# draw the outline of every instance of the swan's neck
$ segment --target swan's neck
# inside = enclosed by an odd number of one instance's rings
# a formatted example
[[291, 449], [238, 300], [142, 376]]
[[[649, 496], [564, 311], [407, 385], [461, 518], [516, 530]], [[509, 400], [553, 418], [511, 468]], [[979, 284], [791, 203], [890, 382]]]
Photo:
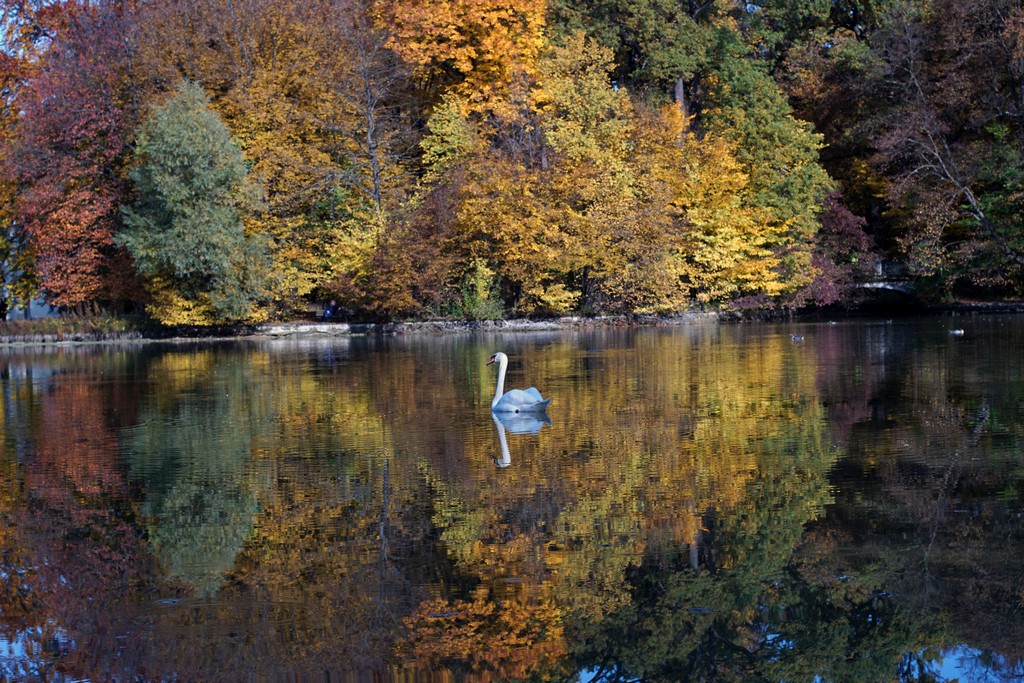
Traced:
[[504, 384], [507, 366], [508, 362], [506, 357], [502, 356], [498, 359], [499, 368], [495, 394], [491, 404], [493, 408], [499, 401], [503, 395], [504, 391]]

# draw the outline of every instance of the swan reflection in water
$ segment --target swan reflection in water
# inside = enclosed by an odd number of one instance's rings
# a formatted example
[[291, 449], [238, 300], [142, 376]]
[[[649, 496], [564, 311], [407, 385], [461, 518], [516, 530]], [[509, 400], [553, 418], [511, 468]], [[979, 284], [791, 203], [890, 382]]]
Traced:
[[491, 412], [497, 430], [501, 452], [501, 457], [495, 461], [498, 467], [507, 467], [511, 464], [511, 460], [507, 437], [506, 430], [514, 434], [537, 434], [544, 425], [550, 425], [551, 421], [546, 412], [532, 413], [503, 413]]

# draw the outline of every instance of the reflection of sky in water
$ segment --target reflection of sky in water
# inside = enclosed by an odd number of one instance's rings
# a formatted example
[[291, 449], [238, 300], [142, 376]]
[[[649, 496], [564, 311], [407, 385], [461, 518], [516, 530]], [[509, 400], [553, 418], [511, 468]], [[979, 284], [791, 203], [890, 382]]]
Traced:
[[[75, 680], [59, 677], [52, 677], [52, 671], [48, 676], [47, 671], [53, 667], [50, 657], [57, 651], [70, 650], [73, 644], [64, 630], [49, 631], [44, 638], [44, 631], [41, 626], [18, 633], [13, 640], [0, 636], [0, 680], [21, 680], [25, 677], [38, 678], [42, 680]], [[41, 655], [44, 643], [49, 651], [46, 658]]]
[[28, 662], [24, 636], [13, 641], [0, 637], [0, 660], [3, 664], [2, 672], [7, 676], [10, 671], [9, 667], [21, 662]]
[[[959, 680], [965, 683], [991, 683], [1020, 680], [1024, 673], [1022, 669], [1007, 671], [1005, 660], [997, 655], [989, 655], [964, 645], [946, 651], [929, 669], [928, 674], [936, 677], [938, 682]], [[0, 636], [0, 676], [5, 678], [26, 675], [37, 676], [42, 673], [38, 668], [39, 662], [28, 652], [38, 648], [38, 633], [26, 632], [11, 640]], [[576, 679], [577, 683], [596, 683], [614, 677], [614, 672], [607, 672], [602, 676], [598, 670], [587, 669], [580, 672]], [[58, 640], [66, 637], [58, 634]], [[818, 678], [819, 683], [826, 683]], [[992, 661], [991, 666], [986, 660]]]
[[1010, 668], [1002, 656], [984, 653], [979, 650], [964, 645], [944, 651], [938, 670], [942, 680], [959, 680], [972, 683], [1003, 682], [1011, 680], [1024, 680], [1024, 665]]
[[[929, 668], [927, 672], [917, 672], [918, 675], [927, 673], [927, 680], [934, 680], [938, 683], [956, 681], [963, 683], [1004, 683], [1011, 680], [1024, 680], [1024, 667], [1007, 670], [1005, 659], [997, 655], [988, 655], [978, 650], [965, 645], [946, 650]], [[616, 672], [607, 672], [603, 675], [597, 669], [587, 669], [580, 672], [576, 679], [577, 683], [600, 683], [605, 680], [615, 680]], [[823, 678], [817, 677], [815, 683], [828, 683]]]

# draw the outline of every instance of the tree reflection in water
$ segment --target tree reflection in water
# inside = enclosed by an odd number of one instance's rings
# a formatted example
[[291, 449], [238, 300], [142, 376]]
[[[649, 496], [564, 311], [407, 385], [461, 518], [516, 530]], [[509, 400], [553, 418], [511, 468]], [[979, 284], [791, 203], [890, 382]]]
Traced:
[[555, 398], [550, 422], [509, 434], [487, 411], [491, 379], [483, 367], [494, 340], [466, 338], [224, 345], [12, 352], [2, 357], [4, 434], [0, 456], [0, 640], [0, 677], [99, 680], [142, 677], [190, 680], [371, 675], [392, 680], [429, 669], [467, 680], [556, 679], [767, 681], [942, 680], [957, 660], [965, 680], [1021, 674], [1021, 530], [1024, 334], [1011, 334], [1024, 319], [978, 319], [969, 338], [950, 338], [942, 322], [803, 326], [804, 343], [792, 345], [790, 326], [720, 326], [503, 338]]

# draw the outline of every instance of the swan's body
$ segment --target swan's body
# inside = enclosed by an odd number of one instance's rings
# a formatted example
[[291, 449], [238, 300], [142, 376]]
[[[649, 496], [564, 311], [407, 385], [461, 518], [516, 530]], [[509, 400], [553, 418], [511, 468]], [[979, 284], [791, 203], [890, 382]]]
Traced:
[[495, 395], [491, 404], [492, 412], [499, 413], [543, 413], [552, 399], [544, 399], [538, 390], [534, 386], [524, 390], [514, 389], [504, 393], [504, 382], [509, 358], [503, 352], [498, 352], [491, 357], [487, 365], [498, 363], [499, 369]]

